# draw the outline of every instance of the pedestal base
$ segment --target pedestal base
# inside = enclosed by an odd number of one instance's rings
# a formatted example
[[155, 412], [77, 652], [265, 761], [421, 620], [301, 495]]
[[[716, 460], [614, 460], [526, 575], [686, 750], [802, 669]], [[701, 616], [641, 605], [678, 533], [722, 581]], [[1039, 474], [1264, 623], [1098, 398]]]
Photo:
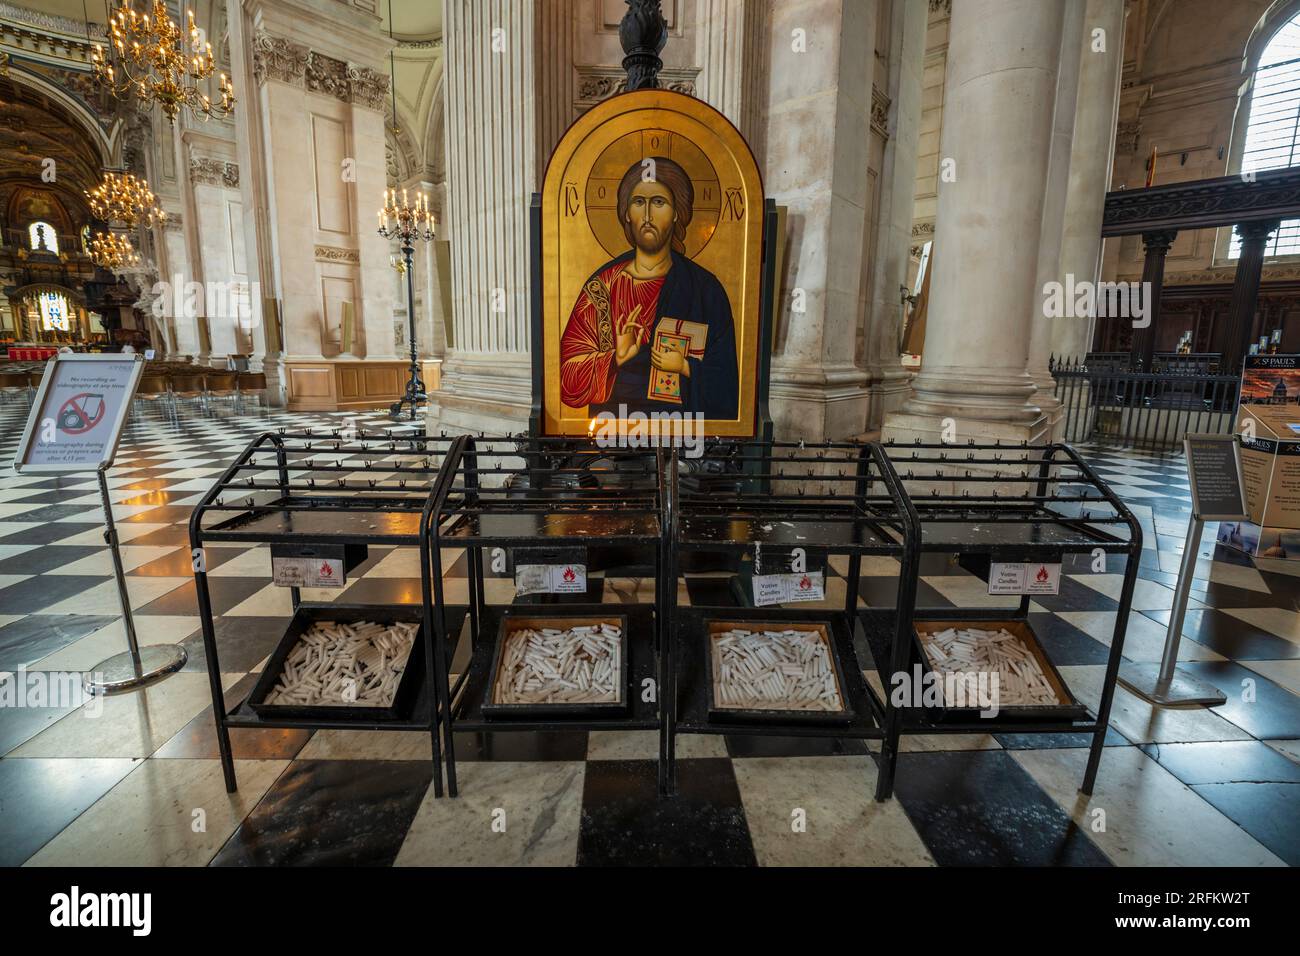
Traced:
[[950, 416], [920, 414], [903, 411], [894, 411], [886, 414], [882, 428], [882, 440], [910, 444], [918, 440], [927, 443], [948, 443], [962, 446], [973, 440], [978, 444], [991, 444], [998, 442], [1010, 445], [1023, 443], [1034, 444], [1050, 440], [1049, 424], [1046, 415], [1028, 423], [991, 421], [968, 417], [955, 413]]
[[1162, 705], [1189, 704], [1201, 704], [1209, 706], [1217, 706], [1226, 703], [1226, 695], [1214, 686], [1175, 668], [1172, 680], [1166, 685], [1161, 685], [1159, 678], [1160, 665], [1156, 663], [1126, 663], [1121, 664], [1118, 677], [1119, 683], [1150, 702]]
[[88, 671], [83, 681], [83, 686], [88, 692], [109, 695], [135, 690], [156, 682], [177, 671], [186, 663], [188, 656], [184, 648], [179, 645], [152, 645], [139, 648], [141, 672], [137, 674], [132, 656], [128, 650], [104, 660]]

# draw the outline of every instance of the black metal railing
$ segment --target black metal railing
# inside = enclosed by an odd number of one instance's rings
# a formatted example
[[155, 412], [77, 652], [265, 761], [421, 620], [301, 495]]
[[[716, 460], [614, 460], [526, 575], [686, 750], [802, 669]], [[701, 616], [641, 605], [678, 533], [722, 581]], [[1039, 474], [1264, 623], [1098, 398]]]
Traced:
[[1135, 371], [1107, 360], [1108, 354], [1089, 355], [1084, 361], [1053, 359], [1050, 365], [1055, 382], [1055, 395], [1063, 405], [1064, 429], [1060, 438], [1069, 443], [1089, 443], [1152, 449], [1177, 448], [1185, 433], [1231, 433], [1238, 401], [1239, 377], [1209, 371], [1217, 368], [1217, 356], [1181, 355], [1169, 362], [1156, 362], [1152, 371]]

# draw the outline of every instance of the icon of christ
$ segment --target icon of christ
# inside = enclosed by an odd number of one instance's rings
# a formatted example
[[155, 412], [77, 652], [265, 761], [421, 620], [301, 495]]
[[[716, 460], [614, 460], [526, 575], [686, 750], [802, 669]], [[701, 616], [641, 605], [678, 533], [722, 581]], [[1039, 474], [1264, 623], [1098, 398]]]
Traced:
[[634, 163], [621, 178], [617, 193], [617, 214], [631, 249], [598, 268], [584, 283], [563, 330], [560, 345], [561, 399], [567, 406], [620, 415], [625, 411], [698, 413], [708, 420], [735, 419], [739, 399], [735, 328], [727, 294], [715, 275], [685, 256], [684, 238], [693, 213], [694, 188], [685, 169], [669, 158], [655, 157]]

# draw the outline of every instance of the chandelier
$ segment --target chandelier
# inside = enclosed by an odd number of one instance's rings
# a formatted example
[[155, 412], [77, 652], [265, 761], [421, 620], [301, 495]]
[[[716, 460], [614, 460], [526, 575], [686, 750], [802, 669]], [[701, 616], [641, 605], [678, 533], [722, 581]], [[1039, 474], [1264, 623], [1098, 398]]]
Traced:
[[155, 205], [156, 197], [145, 181], [128, 172], [106, 171], [101, 183], [85, 193], [94, 217], [107, 222], [118, 222], [127, 228], [133, 228], [141, 222], [150, 227], [165, 222], [166, 213]]
[[127, 236], [114, 232], [101, 232], [95, 232], [87, 244], [90, 258], [97, 266], [111, 270], [134, 267], [140, 264], [140, 257]]
[[414, 207], [409, 204], [407, 190], [403, 188], [399, 204], [396, 189], [388, 189], [385, 194], [385, 204], [379, 212], [379, 234], [386, 238], [399, 240], [403, 246], [412, 246], [415, 240], [432, 241], [435, 237], [433, 216], [428, 206], [427, 195], [418, 195]]
[[206, 43], [195, 24], [193, 12], [187, 11], [188, 29], [184, 30], [171, 19], [162, 0], [153, 0], [151, 13], [138, 12], [133, 7], [135, 0], [116, 0], [121, 5], [109, 20], [110, 53], [97, 43], [91, 57], [95, 80], [119, 98], [134, 95], [146, 103], [157, 103], [173, 125], [178, 113], [185, 107], [204, 118], [228, 116], [233, 110], [235, 100], [230, 79], [223, 73], [219, 73], [219, 97], [216, 103], [198, 89], [197, 83], [211, 77], [216, 71], [210, 43]]

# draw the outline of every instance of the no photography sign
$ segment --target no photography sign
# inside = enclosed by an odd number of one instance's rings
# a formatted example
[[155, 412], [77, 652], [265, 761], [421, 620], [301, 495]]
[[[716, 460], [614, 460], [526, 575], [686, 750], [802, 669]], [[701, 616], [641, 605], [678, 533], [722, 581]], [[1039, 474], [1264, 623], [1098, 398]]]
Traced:
[[60, 354], [49, 362], [14, 462], [16, 471], [82, 471], [96, 469], [111, 462], [144, 364], [138, 356]]

